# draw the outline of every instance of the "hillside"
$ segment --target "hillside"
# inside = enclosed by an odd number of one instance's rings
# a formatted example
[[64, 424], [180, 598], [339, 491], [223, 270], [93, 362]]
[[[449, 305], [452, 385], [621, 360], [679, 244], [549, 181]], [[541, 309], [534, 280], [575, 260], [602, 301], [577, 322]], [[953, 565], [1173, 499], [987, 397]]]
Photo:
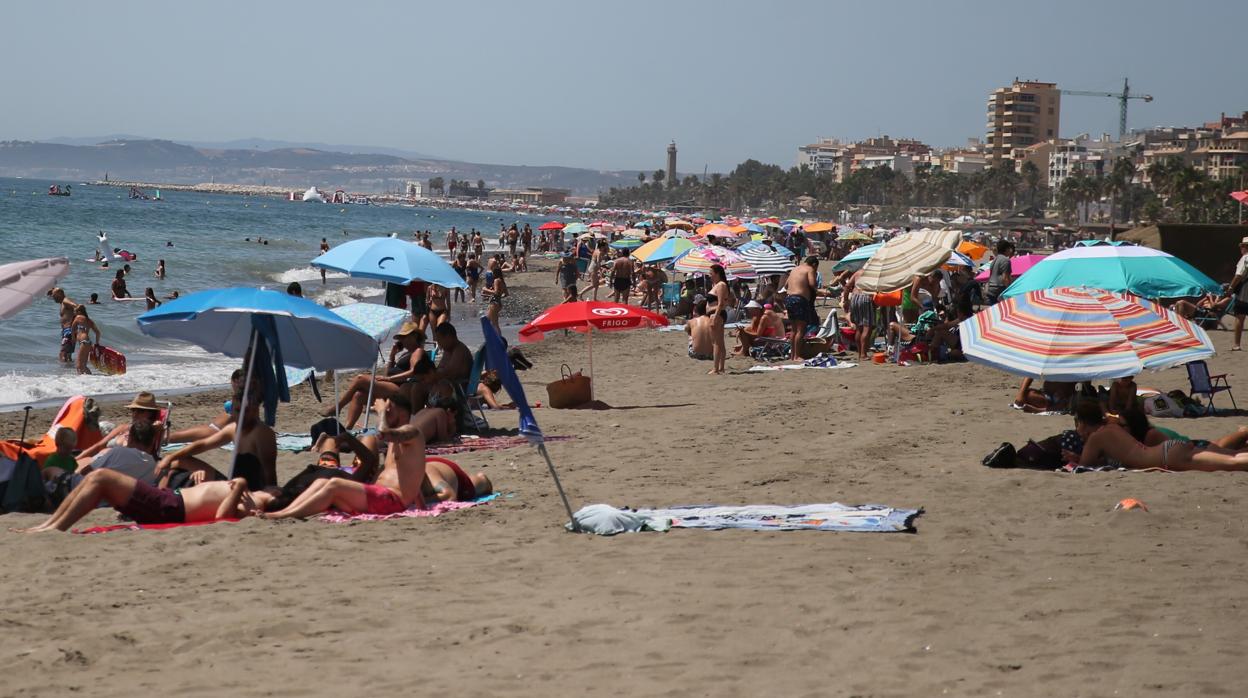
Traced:
[[348, 153], [304, 147], [290, 147], [269, 149], [196, 147], [164, 140], [140, 139], [117, 139], [90, 145], [20, 141], [0, 141], [0, 176], [20, 176], [71, 180], [120, 179], [188, 184], [212, 181], [246, 184], [264, 184], [305, 188], [312, 185], [366, 192], [379, 192], [403, 188], [408, 180], [422, 181], [434, 177], [487, 182], [487, 186], [509, 188], [529, 186], [554, 187], [572, 190], [574, 194], [591, 195], [613, 186], [636, 184], [636, 171], [599, 171], [570, 167], [494, 165], [376, 153]]

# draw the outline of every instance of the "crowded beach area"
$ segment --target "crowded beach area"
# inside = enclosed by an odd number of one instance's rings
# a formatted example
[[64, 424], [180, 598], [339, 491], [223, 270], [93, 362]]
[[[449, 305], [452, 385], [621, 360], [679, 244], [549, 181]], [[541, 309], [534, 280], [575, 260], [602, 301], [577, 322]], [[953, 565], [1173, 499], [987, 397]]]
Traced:
[[[228, 388], [174, 396], [143, 389], [121, 401], [80, 394], [57, 406], [0, 415], [5, 463], [5, 667], [14, 695], [130, 695], [176, 682], [245, 694], [313, 694], [329, 683], [384, 694], [413, 690], [479, 695], [591, 694], [610, 684], [658, 695], [999, 695], [1025, 685], [1052, 694], [1192, 695], [1238, 685], [1243, 567], [1239, 482], [1248, 466], [1248, 430], [1233, 397], [1247, 297], [1248, 241], [1217, 253], [1217, 269], [1122, 239], [845, 224], [827, 220], [613, 211], [502, 227], [497, 236], [470, 229], [321, 241], [305, 250], [310, 267], [383, 288], [381, 295], [330, 308], [307, 299], [325, 276], [266, 290], [241, 286], [150, 299], [133, 323], [145, 336], [192, 344], [233, 360]], [[66, 295], [64, 280], [100, 265], [54, 258], [5, 265], [2, 315], [32, 308], [62, 323], [45, 348], [70, 371], [125, 371], [102, 352], [91, 303]], [[106, 291], [119, 303], [131, 295], [123, 268]]]

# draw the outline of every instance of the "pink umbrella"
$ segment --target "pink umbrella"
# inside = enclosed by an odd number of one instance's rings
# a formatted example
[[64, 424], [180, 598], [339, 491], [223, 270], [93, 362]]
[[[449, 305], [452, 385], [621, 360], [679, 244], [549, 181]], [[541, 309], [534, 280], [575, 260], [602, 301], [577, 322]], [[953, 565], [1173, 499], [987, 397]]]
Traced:
[[[1022, 275], [1037, 263], [1046, 258], [1046, 255], [1030, 254], [1016, 256], [1011, 258], [1011, 276], [1016, 278]], [[988, 267], [974, 277], [976, 281], [987, 281], [990, 275]]]
[[1242, 204], [1248, 204], [1248, 189], [1243, 191], [1239, 191], [1231, 192], [1230, 195], [1232, 198]]

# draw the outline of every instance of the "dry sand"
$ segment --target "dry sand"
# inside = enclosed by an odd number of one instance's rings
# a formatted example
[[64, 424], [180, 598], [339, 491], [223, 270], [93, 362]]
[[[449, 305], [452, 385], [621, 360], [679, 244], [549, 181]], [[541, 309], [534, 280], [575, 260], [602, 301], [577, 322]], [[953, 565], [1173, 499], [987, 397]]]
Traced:
[[[1028, 416], [1006, 408], [1018, 379], [972, 365], [894, 367], [869, 365], [846, 370], [712, 377], [684, 355], [683, 335], [646, 331], [596, 336], [597, 395], [618, 409], [600, 412], [536, 410], [546, 433], [578, 436], [549, 446], [575, 506], [842, 502], [924, 507], [915, 534], [787, 533], [677, 531], [602, 538], [563, 531], [564, 513], [542, 461], [530, 447], [454, 457], [468, 468], [486, 470], [507, 498], [441, 517], [348, 525], [253, 521], [159, 532], [121, 532], [98, 536], [1, 534], [0, 696], [200, 694], [263, 695], [592, 695], [618, 691], [665, 696], [1246, 695], [1244, 486], [1245, 474], [1067, 474], [986, 470], [979, 459], [999, 442], [1047, 436], [1068, 427], [1069, 418]], [[531, 400], [546, 400], [543, 384], [559, 375], [559, 363], [586, 364], [584, 337], [555, 335], [525, 349], [536, 365], [522, 377]], [[1195, 437], [1215, 437], [1242, 423], [1238, 417], [1162, 421]], [[314, 420], [310, 394], [301, 389], [280, 416], [279, 430], [301, 431]], [[176, 400], [181, 423], [211, 416], [224, 396], [210, 393]], [[512, 277], [517, 292], [556, 295], [549, 272]], [[1244, 354], [1224, 352], [1210, 366], [1242, 385]], [[1187, 388], [1181, 369], [1140, 377], [1142, 386]], [[285, 453], [278, 473], [288, 477], [311, 459]], [[1151, 511], [1110, 512], [1124, 496], [1142, 499]], [[515, 413], [490, 413], [493, 427], [515, 429]], [[3, 528], [36, 522], [32, 514], [0, 517]], [[20, 417], [6, 414], [0, 431], [16, 437]], [[113, 522], [112, 513], [100, 510], [83, 525]], [[32, 422], [45, 429], [51, 414], [44, 410]], [[1217, 332], [1218, 347], [1229, 348], [1229, 333]], [[124, 417], [116, 404], [105, 417]]]

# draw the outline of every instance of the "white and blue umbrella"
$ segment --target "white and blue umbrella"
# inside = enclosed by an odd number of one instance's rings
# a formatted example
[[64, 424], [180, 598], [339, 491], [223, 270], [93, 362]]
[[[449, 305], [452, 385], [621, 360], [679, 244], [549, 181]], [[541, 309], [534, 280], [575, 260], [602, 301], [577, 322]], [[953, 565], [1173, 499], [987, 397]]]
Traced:
[[1161, 251], [1141, 246], [1117, 246], [1105, 244], [1070, 248], [1046, 257], [1017, 279], [1001, 294], [1001, 298], [1011, 298], [1032, 291], [1061, 287], [1091, 287], [1113, 292], [1128, 292], [1144, 298], [1181, 298], [1221, 292], [1218, 283], [1182, 259]]
[[758, 276], [768, 276], [778, 274], [783, 274], [792, 270], [796, 266], [791, 260], [761, 245], [747, 249], [744, 247], [737, 249], [741, 256], [749, 265], [753, 267]]
[[442, 257], [414, 243], [389, 237], [375, 237], [355, 240], [338, 246], [312, 260], [311, 266], [342, 272], [352, 277], [374, 279], [400, 284], [419, 280], [449, 288], [467, 288], [467, 283]]
[[794, 257], [795, 253], [788, 248], [773, 241], [769, 246], [766, 242], [752, 240], [737, 247], [738, 251], [743, 253], [753, 249], [761, 248], [770, 250], [783, 257], [788, 258]]
[[[374, 303], [355, 303], [331, 309], [331, 312], [347, 320], [371, 336], [379, 346], [385, 344], [410, 316], [407, 310], [396, 308]], [[285, 371], [289, 385], [298, 385], [305, 381], [312, 373], [312, 368], [295, 368], [287, 365]]]

